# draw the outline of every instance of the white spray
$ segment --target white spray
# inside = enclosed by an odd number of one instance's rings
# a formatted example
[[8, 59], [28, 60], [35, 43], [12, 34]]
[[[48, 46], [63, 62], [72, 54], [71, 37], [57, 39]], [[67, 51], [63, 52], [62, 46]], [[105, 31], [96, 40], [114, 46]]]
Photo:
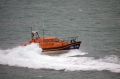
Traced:
[[[98, 59], [94, 59], [94, 57], [83, 57], [84, 55], [88, 54], [88, 53], [77, 50], [72, 50], [67, 53], [56, 56], [41, 55], [41, 53], [42, 49], [36, 44], [30, 44], [32, 45], [24, 46], [25, 47], [19, 46], [17, 47], [12, 49], [4, 50], [0, 50], [0, 64], [12, 66], [26, 67], [30, 68], [39, 69], [43, 68], [48, 69], [61, 70], [70, 71], [74, 71], [85, 70], [83, 71], [90, 70], [95, 70], [99, 71], [104, 70], [108, 70], [112, 72], [115, 72], [120, 73], [120, 59], [116, 56], [115, 55], [107, 56], [103, 58]], [[76, 56], [79, 55], [78, 57]], [[81, 56], [82, 54], [83, 56]]]

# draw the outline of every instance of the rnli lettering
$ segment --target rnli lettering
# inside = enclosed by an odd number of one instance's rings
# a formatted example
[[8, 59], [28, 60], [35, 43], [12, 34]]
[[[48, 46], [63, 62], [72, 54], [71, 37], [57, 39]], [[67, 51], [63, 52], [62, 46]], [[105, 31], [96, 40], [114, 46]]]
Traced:
[[79, 45], [74, 45], [76, 46], [70, 46], [70, 49], [75, 49], [79, 48]]

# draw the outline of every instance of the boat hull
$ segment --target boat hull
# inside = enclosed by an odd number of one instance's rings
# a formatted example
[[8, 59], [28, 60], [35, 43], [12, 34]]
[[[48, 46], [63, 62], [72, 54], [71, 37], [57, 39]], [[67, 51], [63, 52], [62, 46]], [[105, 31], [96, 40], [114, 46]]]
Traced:
[[81, 42], [76, 42], [62, 46], [58, 47], [47, 48], [43, 48], [43, 51], [41, 52], [46, 53], [64, 53], [69, 51], [70, 50], [75, 49], [79, 49], [80, 47]]

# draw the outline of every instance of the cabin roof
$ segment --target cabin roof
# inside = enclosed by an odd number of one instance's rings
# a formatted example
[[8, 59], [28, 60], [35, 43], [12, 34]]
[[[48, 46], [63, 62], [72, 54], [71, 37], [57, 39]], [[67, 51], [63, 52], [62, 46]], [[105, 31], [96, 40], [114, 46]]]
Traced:
[[58, 37], [52, 36], [47, 36], [49, 37], [44, 37], [44, 39], [56, 39]]

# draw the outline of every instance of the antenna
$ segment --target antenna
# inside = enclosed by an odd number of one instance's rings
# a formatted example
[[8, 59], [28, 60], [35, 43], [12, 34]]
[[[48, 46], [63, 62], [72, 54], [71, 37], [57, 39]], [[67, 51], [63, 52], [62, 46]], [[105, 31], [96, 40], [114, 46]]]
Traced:
[[43, 15], [43, 40], [44, 38], [44, 13]]

